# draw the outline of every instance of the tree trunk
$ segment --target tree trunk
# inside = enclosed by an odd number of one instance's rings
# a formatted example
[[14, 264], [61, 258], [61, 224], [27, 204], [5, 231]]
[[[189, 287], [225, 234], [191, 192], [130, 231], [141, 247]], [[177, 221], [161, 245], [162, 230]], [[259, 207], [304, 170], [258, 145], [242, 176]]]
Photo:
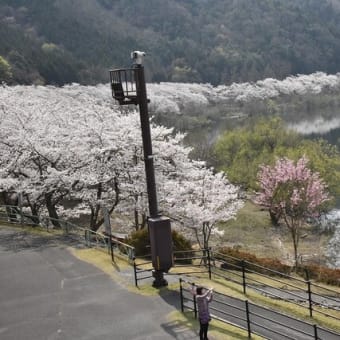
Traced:
[[147, 223], [147, 217], [145, 213], [142, 213], [142, 216], [141, 229], [144, 229], [146, 227]]
[[298, 249], [299, 241], [300, 237], [299, 237], [302, 221], [296, 218], [290, 216], [290, 217], [285, 214], [283, 214], [283, 218], [288, 229], [290, 230], [292, 238], [293, 243], [294, 253], [295, 270], [297, 270], [298, 266]]
[[37, 225], [40, 223], [39, 212], [37, 207], [34, 203], [34, 205], [29, 205], [29, 208], [30, 206], [32, 216], [28, 216], [24, 215], [25, 217], [29, 217], [32, 221], [34, 223]]
[[299, 227], [296, 225], [292, 225], [291, 228], [291, 233], [293, 242], [294, 256], [295, 268], [295, 270], [296, 272], [299, 264], [298, 254], [299, 236]]
[[96, 206], [91, 206], [90, 226], [90, 230], [95, 231], [97, 231], [99, 229], [100, 225], [98, 227], [99, 221], [98, 223], [98, 219], [100, 208], [99, 204], [94, 205]]
[[203, 258], [202, 259], [205, 266], [207, 265], [207, 250], [209, 246], [209, 239], [208, 224], [207, 222], [203, 222], [202, 227], [202, 232], [203, 236], [202, 245], [203, 245], [202, 254]]
[[298, 265], [298, 246], [296, 238], [296, 235], [293, 235], [293, 239], [294, 253], [295, 266], [295, 270], [297, 271]]
[[278, 226], [279, 224], [280, 216], [280, 212], [279, 214], [276, 210], [272, 209], [269, 209], [269, 213], [271, 221], [273, 225], [274, 226]]
[[[91, 206], [91, 208], [90, 229], [93, 231], [97, 231], [104, 222], [104, 220], [103, 216], [99, 219], [100, 214], [99, 213], [101, 208], [99, 204], [94, 205], [96, 206]], [[116, 178], [113, 179], [113, 184], [115, 191], [115, 198], [113, 203], [110, 209], [109, 210], [109, 215], [111, 215], [114, 209], [117, 205], [119, 202], [120, 195], [119, 184]], [[98, 183], [97, 192], [97, 200], [98, 200], [102, 199], [102, 195], [104, 190], [103, 187], [103, 183]]]
[[58, 228], [61, 228], [61, 226], [59, 222], [59, 217], [56, 210], [55, 206], [52, 199], [53, 195], [54, 194], [50, 193], [45, 195], [45, 201], [46, 207], [48, 211], [49, 216], [53, 225]]
[[23, 215], [28, 218], [31, 219], [34, 224], [39, 225], [40, 221], [39, 214], [39, 208], [42, 206], [35, 203], [32, 204], [30, 200], [29, 195], [25, 195], [25, 198], [27, 202], [29, 209], [30, 207], [31, 212], [31, 216]]
[[134, 209], [134, 222], [135, 230], [138, 231], [139, 227], [139, 219], [138, 210], [136, 209]]

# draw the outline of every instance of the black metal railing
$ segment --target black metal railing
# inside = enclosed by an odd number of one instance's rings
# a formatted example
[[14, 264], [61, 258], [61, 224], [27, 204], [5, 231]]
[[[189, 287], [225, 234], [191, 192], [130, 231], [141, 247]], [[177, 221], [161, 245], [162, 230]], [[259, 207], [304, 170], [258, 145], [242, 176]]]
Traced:
[[132, 263], [135, 256], [135, 251], [134, 247], [122, 242], [114, 237], [80, 226], [65, 220], [52, 218], [48, 216], [33, 216], [16, 206], [8, 206], [0, 206], [0, 221], [11, 224], [17, 224], [29, 226], [39, 226], [48, 230], [61, 230], [64, 235], [81, 242], [84, 242], [87, 247], [97, 248], [97, 249], [106, 251], [110, 254], [113, 262], [115, 254], [122, 257], [130, 263]]
[[325, 316], [338, 320], [340, 320], [339, 316], [330, 313], [331, 310], [340, 311], [340, 292], [334, 289], [326, 288], [316, 284], [309, 280], [305, 280], [272, 270], [253, 263], [223, 254], [213, 253], [212, 256], [214, 263], [211, 270], [213, 275], [241, 285], [243, 289], [243, 293], [246, 294], [248, 288], [256, 291], [266, 296], [287, 301], [308, 309], [309, 316], [312, 317], [315, 312]]
[[[254, 334], [270, 339], [286, 339], [297, 340], [302, 339], [331, 340], [340, 339], [340, 333], [312, 324], [278, 312], [265, 307], [260, 306], [245, 300], [238, 299], [215, 291], [213, 299], [210, 305], [211, 316], [212, 318], [235, 326], [245, 330], [248, 334], [249, 339]], [[182, 313], [186, 310], [193, 311], [194, 317], [197, 318], [198, 312], [195, 297], [192, 293], [194, 283], [180, 279], [180, 302]]]
[[[174, 251], [173, 255], [174, 261], [174, 265], [171, 270], [164, 275], [186, 275], [207, 274], [210, 280], [212, 275], [211, 268], [212, 270], [211, 262], [210, 249], [201, 249], [203, 250]], [[134, 260], [133, 264], [134, 272], [134, 278], [136, 287], [138, 286], [138, 282], [152, 277], [151, 273], [153, 269], [151, 259], [150, 261], [151, 255], [147, 255], [142, 257], [137, 256]]]

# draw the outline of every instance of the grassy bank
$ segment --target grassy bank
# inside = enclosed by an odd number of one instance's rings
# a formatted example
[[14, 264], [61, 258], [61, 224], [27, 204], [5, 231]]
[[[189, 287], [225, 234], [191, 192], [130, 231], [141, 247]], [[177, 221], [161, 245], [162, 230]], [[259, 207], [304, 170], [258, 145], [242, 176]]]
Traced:
[[[272, 226], [268, 212], [260, 208], [248, 200], [244, 206], [238, 213], [235, 220], [229, 221], [220, 225], [220, 229], [224, 231], [224, 235], [218, 239], [214, 239], [214, 245], [218, 244], [224, 246], [235, 247], [240, 250], [254, 254], [259, 257], [267, 257], [276, 258], [288, 264], [293, 264], [293, 246], [291, 236], [289, 231], [285, 225], [276, 226]], [[302, 231], [303, 236], [300, 241], [299, 252], [304, 261], [312, 260], [322, 264], [325, 260], [324, 252], [330, 237], [330, 235], [318, 232], [315, 228], [309, 227], [305, 227]]]

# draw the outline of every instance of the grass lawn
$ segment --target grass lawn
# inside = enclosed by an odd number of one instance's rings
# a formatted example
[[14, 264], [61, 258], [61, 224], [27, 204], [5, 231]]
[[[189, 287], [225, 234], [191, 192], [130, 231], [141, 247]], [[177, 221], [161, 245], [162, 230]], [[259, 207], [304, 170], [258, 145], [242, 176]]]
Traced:
[[[259, 207], [248, 200], [243, 207], [238, 213], [235, 220], [229, 221], [220, 225], [219, 228], [224, 231], [224, 235], [221, 237], [212, 241], [216, 245], [235, 247], [242, 251], [252, 253], [259, 257], [276, 258], [291, 265], [294, 257], [293, 246], [291, 236], [289, 230], [284, 225], [276, 227], [272, 226], [268, 212], [259, 208]], [[302, 230], [303, 237], [301, 238], [298, 250], [304, 260], [312, 259], [321, 263], [325, 261], [324, 252], [330, 235], [321, 234], [310, 228], [307, 227]]]
[[[228, 325], [220, 321], [216, 320], [212, 320], [209, 327], [209, 332], [208, 336], [212, 336], [214, 340], [249, 340], [247, 332], [237, 327], [231, 326], [233, 325]], [[183, 327], [198, 330], [199, 327], [198, 322], [194, 317], [192, 312], [186, 312], [174, 311], [168, 315], [169, 321], [174, 324], [178, 327]], [[252, 339], [259, 340], [264, 338], [256, 335], [252, 335]]]
[[[133, 293], [149, 296], [160, 294], [160, 290], [148, 284], [144, 284], [138, 287], [134, 286], [133, 278], [128, 281], [122, 273], [127, 271], [132, 272], [133, 270], [131, 266], [125, 261], [115, 257], [115, 263], [112, 263], [109, 255], [104, 251], [96, 249], [79, 249], [69, 248], [70, 252], [79, 259], [94, 265], [106, 273], [121, 285]], [[248, 339], [246, 331], [217, 320], [212, 320], [209, 334], [216, 340], [244, 340]], [[178, 327], [183, 327], [194, 330], [198, 329], [198, 322], [194, 317], [192, 312], [181, 313], [180, 311], [175, 311], [167, 315], [167, 319]], [[178, 291], [179, 287], [179, 283], [172, 284], [167, 287], [161, 288], [164, 291], [174, 290]], [[210, 281], [203, 276], [200, 283], [208, 285]], [[232, 289], [225, 287], [225, 291], [231, 294], [236, 292]], [[264, 339], [262, 337], [256, 336], [251, 337], [256, 340]], [[216, 287], [221, 286], [216, 282]], [[240, 292], [239, 294], [240, 298], [242, 295]]]

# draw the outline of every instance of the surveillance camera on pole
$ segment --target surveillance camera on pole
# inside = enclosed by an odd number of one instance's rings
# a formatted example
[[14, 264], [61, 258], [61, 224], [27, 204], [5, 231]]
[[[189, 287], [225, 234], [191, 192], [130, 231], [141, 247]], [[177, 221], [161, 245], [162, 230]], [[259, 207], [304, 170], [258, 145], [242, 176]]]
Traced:
[[141, 51], [133, 51], [131, 54], [131, 59], [133, 60], [133, 64], [136, 65], [142, 65], [144, 57], [146, 56], [146, 53]]

